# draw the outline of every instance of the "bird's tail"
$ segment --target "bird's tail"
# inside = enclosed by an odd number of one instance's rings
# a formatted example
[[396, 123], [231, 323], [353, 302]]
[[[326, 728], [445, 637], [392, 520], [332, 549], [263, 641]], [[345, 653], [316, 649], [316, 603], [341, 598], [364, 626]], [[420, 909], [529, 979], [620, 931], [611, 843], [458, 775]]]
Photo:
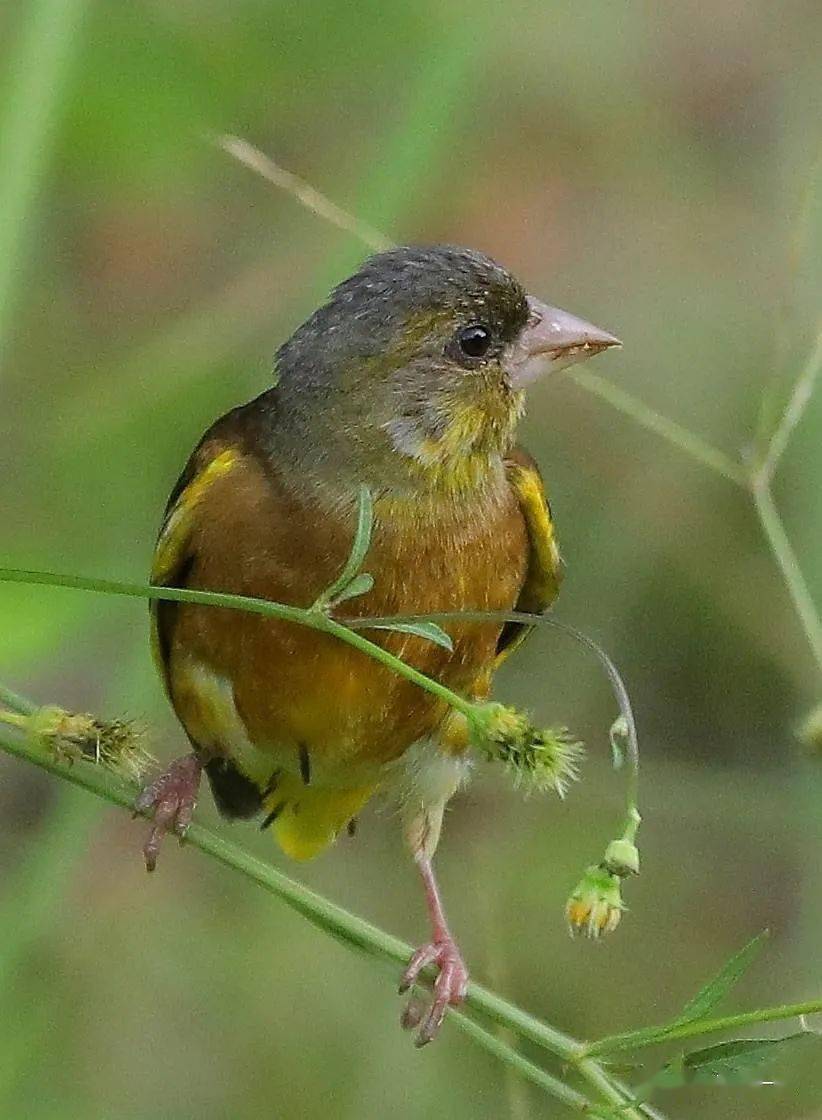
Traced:
[[297, 776], [283, 772], [264, 798], [264, 808], [267, 814], [262, 828], [270, 826], [279, 845], [286, 855], [298, 860], [307, 860], [315, 857], [334, 841], [339, 832], [351, 821], [376, 790], [375, 785], [344, 789], [336, 789], [306, 784]]

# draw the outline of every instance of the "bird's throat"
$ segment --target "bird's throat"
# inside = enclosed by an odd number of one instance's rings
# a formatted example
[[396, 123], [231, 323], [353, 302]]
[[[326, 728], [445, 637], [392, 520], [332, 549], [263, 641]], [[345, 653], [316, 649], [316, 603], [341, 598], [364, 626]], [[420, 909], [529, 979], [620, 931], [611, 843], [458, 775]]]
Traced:
[[394, 452], [401, 458], [409, 475], [418, 486], [454, 494], [485, 488], [496, 474], [496, 469], [512, 442], [516, 425], [522, 410], [521, 395], [507, 394], [490, 400], [459, 402], [449, 402], [448, 408], [430, 423], [430, 417], [406, 416], [393, 419], [387, 426]]

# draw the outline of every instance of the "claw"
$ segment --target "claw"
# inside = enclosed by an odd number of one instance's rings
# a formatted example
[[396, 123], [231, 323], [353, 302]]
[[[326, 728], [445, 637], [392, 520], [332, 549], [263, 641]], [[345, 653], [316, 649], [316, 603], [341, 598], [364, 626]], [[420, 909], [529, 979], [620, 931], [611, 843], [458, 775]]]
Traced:
[[416, 950], [402, 976], [399, 987], [399, 993], [403, 994], [415, 984], [421, 971], [426, 967], [436, 961], [438, 956], [438, 944], [431, 942]]
[[433, 996], [427, 1012], [423, 1012], [416, 997], [412, 996], [402, 1014], [401, 1025], [408, 1030], [419, 1027], [415, 1041], [418, 1047], [425, 1046], [435, 1038], [443, 1022], [448, 1008], [457, 1006], [463, 1002], [467, 991], [468, 973], [456, 943], [450, 938], [425, 944], [414, 953], [402, 977], [400, 988], [401, 993], [409, 990], [416, 982], [422, 970], [430, 964], [436, 964], [439, 971], [433, 986]]
[[191, 823], [198, 795], [202, 769], [201, 761], [193, 754], [174, 761], [165, 771], [139, 794], [134, 805], [135, 814], [152, 816], [153, 826], [143, 848], [147, 871], [155, 870], [163, 836], [169, 831], [173, 831], [182, 841]]

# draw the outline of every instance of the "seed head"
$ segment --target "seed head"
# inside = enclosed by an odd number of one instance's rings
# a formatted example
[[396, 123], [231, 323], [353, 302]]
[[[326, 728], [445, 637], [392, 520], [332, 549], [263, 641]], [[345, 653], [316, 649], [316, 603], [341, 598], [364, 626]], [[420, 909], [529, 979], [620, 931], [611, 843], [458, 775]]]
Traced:
[[45, 706], [31, 714], [27, 730], [30, 739], [42, 749], [52, 752], [59, 760], [71, 764], [79, 760], [94, 761], [121, 778], [138, 782], [155, 761], [143, 744], [145, 733], [134, 721], [101, 721], [88, 714], [72, 713], [55, 706]]
[[582, 744], [573, 738], [565, 728], [536, 728], [525, 714], [499, 703], [489, 702], [476, 705], [471, 724], [472, 743], [491, 760], [502, 761], [514, 776], [515, 782], [539, 790], [554, 789], [562, 798], [569, 783], [577, 777], [579, 760], [582, 754]]

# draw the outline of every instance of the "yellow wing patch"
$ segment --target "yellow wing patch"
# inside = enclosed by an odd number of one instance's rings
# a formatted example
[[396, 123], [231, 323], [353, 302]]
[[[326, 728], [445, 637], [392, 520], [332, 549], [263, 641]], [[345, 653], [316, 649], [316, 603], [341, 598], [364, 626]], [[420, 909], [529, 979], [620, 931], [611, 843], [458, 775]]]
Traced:
[[[191, 479], [183, 488], [169, 509], [159, 535], [152, 563], [150, 582], [155, 585], [171, 585], [186, 557], [197, 510], [205, 494], [215, 481], [229, 473], [241, 459], [241, 452], [227, 448], [208, 461], [199, 471], [195, 470]], [[166, 658], [163, 643], [160, 601], [151, 600], [151, 650], [156, 666], [168, 689]]]
[[229, 473], [240, 459], [240, 453], [228, 448], [216, 456], [185, 487], [168, 513], [157, 542], [151, 572], [151, 583], [162, 584], [176, 571], [184, 556], [196, 511], [206, 492], [215, 481]]
[[544, 611], [554, 600], [559, 592], [563, 571], [563, 566], [548, 502], [542, 480], [535, 468], [516, 463], [509, 466], [509, 479], [518, 498], [526, 521], [531, 549], [528, 571], [521, 595], [518, 609]]
[[[516, 605], [516, 610], [539, 614], [548, 609], [558, 595], [563, 575], [563, 564], [560, 554], [549, 504], [538, 468], [529, 455], [520, 449], [516, 449], [506, 464], [509, 482], [518, 500], [526, 525], [529, 541], [529, 562], [525, 580]], [[503, 628], [498, 645], [497, 665], [501, 664], [525, 639], [533, 629], [524, 624], [510, 623]]]

